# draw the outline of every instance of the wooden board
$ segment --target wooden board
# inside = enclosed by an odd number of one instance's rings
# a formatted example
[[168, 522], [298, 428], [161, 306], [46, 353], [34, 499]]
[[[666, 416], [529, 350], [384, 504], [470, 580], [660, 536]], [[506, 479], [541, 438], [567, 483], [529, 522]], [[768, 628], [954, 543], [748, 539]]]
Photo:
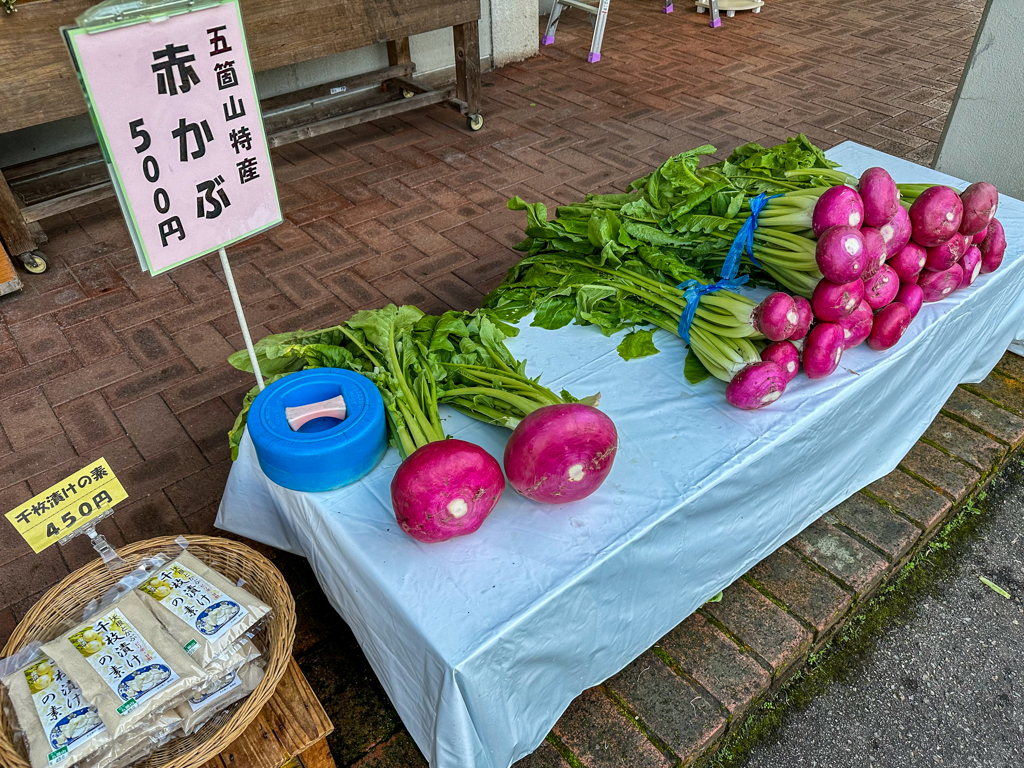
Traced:
[[203, 764], [202, 768], [281, 768], [298, 757], [306, 768], [334, 768], [334, 762], [326, 746], [325, 737], [333, 731], [333, 726], [294, 659], [292, 659], [278, 684], [274, 694], [257, 717], [231, 746], [216, 757]]
[[9, 257], [2, 245], [0, 245], [0, 296], [17, 291], [21, 289], [21, 282]]
[[[254, 70], [263, 71], [424, 32], [477, 20], [480, 16], [480, 0], [387, 0], [240, 0]], [[75, 17], [94, 4], [96, 0], [40, 0], [18, 4], [18, 13], [0, 14], [0, 133], [84, 113], [86, 106], [58, 27], [73, 24]]]

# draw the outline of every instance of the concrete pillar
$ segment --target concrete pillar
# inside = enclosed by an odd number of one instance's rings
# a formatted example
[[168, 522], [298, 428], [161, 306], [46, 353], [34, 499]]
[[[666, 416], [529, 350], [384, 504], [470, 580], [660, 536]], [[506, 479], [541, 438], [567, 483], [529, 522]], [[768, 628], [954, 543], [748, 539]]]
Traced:
[[537, 54], [539, 42], [538, 21], [538, 0], [490, 0], [492, 54], [494, 65], [498, 67], [525, 59]]
[[988, 0], [977, 34], [938, 147], [935, 164], [936, 169], [970, 181], [988, 181], [996, 185], [1000, 192], [1020, 199], [1024, 198], [1024, 66], [1024, 15], [1021, 11], [1021, 0]]

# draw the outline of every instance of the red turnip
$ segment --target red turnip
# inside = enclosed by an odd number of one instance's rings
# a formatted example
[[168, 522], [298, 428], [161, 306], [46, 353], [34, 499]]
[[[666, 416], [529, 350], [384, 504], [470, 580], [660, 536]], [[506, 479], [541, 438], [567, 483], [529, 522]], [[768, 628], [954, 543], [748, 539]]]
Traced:
[[971, 246], [967, 250], [961, 262], [961, 266], [963, 270], [963, 276], [959, 288], [965, 288], [971, 285], [981, 273], [982, 263], [982, 257], [979, 249], [975, 246]]
[[889, 255], [894, 254], [904, 248], [911, 238], [911, 222], [907, 210], [900, 204], [894, 217], [887, 223], [878, 228], [886, 243], [886, 250]]
[[865, 227], [860, 230], [865, 242], [865, 267], [861, 277], [863, 279], [871, 277], [879, 272], [887, 259], [886, 243], [879, 230], [872, 227]]
[[925, 268], [930, 271], [944, 271], [959, 261], [966, 251], [966, 247], [963, 236], [956, 232], [946, 241], [936, 246], [927, 249]]
[[741, 369], [726, 386], [726, 399], [733, 406], [746, 410], [754, 410], [768, 405], [782, 396], [788, 381], [784, 370], [777, 364], [768, 360], [748, 365]]
[[820, 271], [825, 278], [835, 283], [847, 283], [860, 277], [864, 270], [866, 262], [866, 248], [864, 238], [858, 228], [846, 225], [832, 226], [823, 232], [817, 240], [815, 258]]
[[779, 341], [768, 345], [760, 354], [762, 361], [777, 363], [782, 370], [787, 384], [799, 373], [799, 364], [800, 356], [797, 348], [791, 341]]
[[834, 322], [851, 314], [864, 297], [864, 286], [862, 281], [856, 280], [843, 284], [837, 284], [823, 278], [814, 289], [811, 300], [814, 316], [821, 321]]
[[871, 330], [874, 316], [870, 305], [865, 301], [861, 301], [857, 308], [847, 317], [841, 319], [836, 323], [844, 330], [844, 341], [843, 346], [844, 350], [857, 346], [866, 339]]
[[890, 303], [894, 298], [899, 289], [900, 281], [898, 275], [890, 266], [886, 265], [877, 275], [865, 281], [865, 294], [864, 299], [873, 310], [878, 310]]
[[556, 504], [572, 502], [586, 497], [595, 492], [610, 472], [617, 449], [617, 432], [611, 419], [597, 408], [581, 403], [568, 403], [541, 407], [526, 416], [514, 430], [506, 445], [503, 462], [509, 482], [517, 492], [535, 501]]
[[997, 219], [993, 218], [988, 227], [986, 237], [978, 245], [982, 258], [981, 274], [986, 274], [994, 271], [1001, 265], [1007, 244], [1003, 227]]
[[891, 220], [900, 204], [900, 193], [893, 179], [885, 169], [878, 167], [874, 167], [866, 170], [860, 178], [858, 188], [863, 203], [865, 224], [872, 227], [877, 227], [885, 224]]
[[843, 351], [845, 336], [842, 327], [835, 323], [825, 323], [817, 324], [811, 331], [805, 343], [802, 356], [804, 371], [807, 376], [812, 379], [822, 378], [831, 374], [838, 366]]
[[927, 248], [934, 247], [948, 240], [959, 228], [963, 212], [963, 205], [956, 191], [947, 186], [938, 185], [930, 187], [920, 194], [910, 207], [909, 214], [911, 222], [913, 240]]
[[884, 350], [895, 346], [908, 328], [912, 318], [910, 309], [903, 304], [894, 302], [885, 307], [876, 314], [872, 330], [867, 339], [868, 346], [876, 350]]
[[988, 230], [988, 226], [986, 228], [977, 233], [972, 236], [971, 243], [977, 245], [979, 244], [986, 238]]
[[911, 311], [911, 319], [917, 316], [924, 301], [924, 293], [920, 286], [912, 283], [901, 284], [894, 303], [901, 303]]
[[495, 506], [504, 489], [504, 478], [498, 462], [479, 446], [458, 439], [447, 439], [427, 443], [413, 452], [399, 467], [391, 483], [392, 502], [399, 526], [409, 535], [422, 542], [439, 542], [476, 531]]
[[916, 243], [910, 241], [904, 248], [889, 259], [887, 263], [897, 274], [902, 283], [916, 282], [916, 277], [922, 270], [927, 260], [927, 253], [925, 249]]
[[976, 182], [967, 187], [960, 195], [963, 206], [963, 214], [959, 229], [960, 233], [966, 235], [973, 235], [985, 229], [996, 213], [998, 202], [998, 191], [995, 186], [987, 182]]
[[939, 272], [923, 272], [918, 283], [923, 292], [924, 302], [935, 302], [943, 299], [958, 288], [963, 278], [963, 269], [959, 264], [955, 264], [947, 270]]
[[860, 195], [851, 187], [839, 185], [829, 189], [819, 197], [812, 214], [812, 227], [816, 237], [820, 237], [825, 230], [833, 226], [844, 225], [858, 228], [863, 224], [864, 208]]
[[774, 292], [764, 299], [752, 312], [751, 319], [754, 328], [771, 341], [779, 341], [787, 339], [796, 329], [799, 319], [799, 315], [795, 301], [791, 296], [782, 292]]
[[796, 340], [803, 339], [808, 334], [813, 318], [813, 312], [811, 304], [809, 300], [801, 296], [793, 296], [798, 316], [798, 320], [794, 331], [789, 337], [790, 340]]

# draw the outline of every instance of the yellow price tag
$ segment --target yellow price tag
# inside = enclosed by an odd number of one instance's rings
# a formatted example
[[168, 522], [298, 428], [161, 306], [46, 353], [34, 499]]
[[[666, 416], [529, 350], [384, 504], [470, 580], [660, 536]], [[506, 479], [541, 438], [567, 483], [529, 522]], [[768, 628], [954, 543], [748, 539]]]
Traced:
[[46, 548], [100, 517], [116, 504], [126, 499], [128, 495], [105, 459], [101, 458], [29, 500], [5, 515], [36, 553], [42, 552]]

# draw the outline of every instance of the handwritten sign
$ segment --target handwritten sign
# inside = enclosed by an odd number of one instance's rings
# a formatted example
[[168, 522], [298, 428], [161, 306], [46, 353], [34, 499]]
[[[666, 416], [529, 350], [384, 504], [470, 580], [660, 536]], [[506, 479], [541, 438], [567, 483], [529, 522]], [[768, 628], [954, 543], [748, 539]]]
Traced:
[[51, 545], [64, 539], [82, 527], [101, 518], [116, 504], [128, 498], [128, 494], [116, 477], [106, 460], [101, 458], [29, 500], [5, 515], [36, 553], [41, 552]]
[[153, 276], [277, 225], [282, 219], [238, 4], [233, 0], [220, 5], [93, 33], [77, 28], [64, 30], [140, 261]]

